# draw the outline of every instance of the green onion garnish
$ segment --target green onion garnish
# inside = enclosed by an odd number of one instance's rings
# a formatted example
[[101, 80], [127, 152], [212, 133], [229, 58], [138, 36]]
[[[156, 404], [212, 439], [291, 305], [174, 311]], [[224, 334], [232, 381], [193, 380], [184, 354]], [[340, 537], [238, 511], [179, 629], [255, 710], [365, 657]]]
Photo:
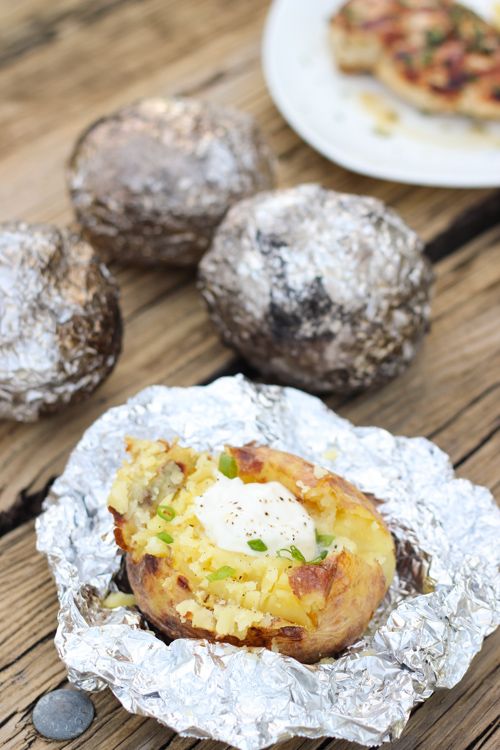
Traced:
[[326, 557], [328, 553], [327, 550], [323, 550], [318, 556], [309, 562], [309, 564], [318, 564], [323, 561]]
[[161, 541], [162, 541], [167, 544], [171, 544], [174, 541], [172, 536], [166, 532], [161, 532], [156, 535]]
[[219, 460], [218, 469], [222, 474], [231, 479], [235, 478], [237, 475], [237, 465], [235, 459], [231, 456], [226, 453], [221, 453]]
[[158, 506], [157, 511], [157, 515], [162, 519], [168, 522], [172, 521], [176, 514], [175, 510], [170, 506]]
[[290, 551], [292, 558], [298, 561], [305, 563], [306, 561], [305, 557], [304, 556], [301, 552], [295, 545], [291, 545], [290, 547]]
[[332, 535], [325, 534], [321, 534], [316, 531], [316, 542], [321, 545], [323, 545], [327, 547], [331, 545], [334, 539], [334, 536]]
[[237, 574], [235, 570], [229, 566], [222, 566], [217, 570], [207, 576], [209, 581], [215, 581], [222, 580], [229, 577], [233, 577]]
[[268, 548], [266, 544], [260, 539], [254, 539], [247, 542], [248, 546], [254, 551], [263, 552], [267, 551]]
[[428, 46], [436, 46], [441, 44], [444, 40], [446, 36], [444, 31], [438, 28], [431, 28], [426, 33], [426, 42]]
[[[291, 545], [290, 548], [283, 548], [277, 551], [277, 557], [284, 557], [290, 559], [294, 559], [302, 563], [306, 563], [306, 559], [302, 553], [295, 545]], [[280, 553], [287, 553], [283, 554]]]

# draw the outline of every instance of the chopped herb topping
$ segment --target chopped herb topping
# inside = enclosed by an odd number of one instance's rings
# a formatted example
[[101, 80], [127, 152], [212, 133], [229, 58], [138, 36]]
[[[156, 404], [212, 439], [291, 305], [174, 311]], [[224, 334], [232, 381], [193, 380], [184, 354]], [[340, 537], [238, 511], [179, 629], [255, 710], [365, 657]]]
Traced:
[[327, 550], [323, 550], [317, 557], [312, 560], [311, 560], [309, 564], [318, 564], [322, 562], [326, 557], [328, 553]]
[[436, 28], [430, 29], [426, 32], [426, 42], [428, 46], [432, 47], [440, 45], [444, 41], [446, 34], [441, 29]]
[[293, 558], [301, 562], [306, 562], [306, 560], [304, 556], [300, 550], [294, 545], [290, 545], [290, 551]]
[[277, 551], [277, 557], [283, 557], [296, 560], [303, 563], [306, 563], [306, 559], [302, 553], [295, 545], [292, 545], [288, 548], [283, 548]]
[[174, 541], [172, 536], [166, 532], [161, 532], [156, 535], [161, 541], [162, 541], [167, 544], [171, 544]]
[[157, 511], [157, 515], [162, 519], [168, 522], [172, 521], [176, 514], [175, 510], [170, 506], [158, 506]]
[[320, 545], [327, 547], [331, 545], [334, 540], [335, 536], [326, 534], [321, 534], [316, 531], [316, 542]]
[[222, 580], [229, 577], [234, 578], [237, 572], [231, 567], [226, 565], [221, 567], [217, 570], [207, 576], [209, 581], [215, 581]]
[[235, 459], [231, 456], [225, 453], [223, 453], [220, 455], [218, 467], [219, 471], [227, 477], [231, 479], [235, 478], [237, 475], [237, 465]]
[[[277, 555], [279, 557], [284, 557], [288, 559], [293, 559], [304, 564], [318, 564], [324, 560], [328, 554], [328, 550], [322, 550], [318, 556], [312, 560], [307, 561], [302, 553], [295, 545], [291, 545], [290, 548], [285, 548], [278, 550]], [[333, 537], [326, 537], [328, 538], [333, 540]]]
[[266, 544], [260, 539], [253, 539], [247, 542], [247, 543], [250, 548], [255, 551], [261, 552], [265, 552], [268, 548]]

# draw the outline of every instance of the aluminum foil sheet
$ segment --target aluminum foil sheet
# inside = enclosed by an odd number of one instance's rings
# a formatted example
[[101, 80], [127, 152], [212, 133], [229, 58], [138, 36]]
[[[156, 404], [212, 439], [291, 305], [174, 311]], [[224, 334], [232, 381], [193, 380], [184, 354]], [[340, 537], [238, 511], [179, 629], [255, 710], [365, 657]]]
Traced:
[[76, 215], [87, 238], [105, 257], [145, 264], [163, 263], [184, 266], [195, 264], [209, 245], [214, 231], [228, 209], [235, 201], [274, 186], [274, 159], [251, 115], [192, 99], [155, 97], [141, 100], [98, 120], [78, 140], [69, 163], [68, 184]]
[[289, 189], [263, 193], [241, 202], [232, 208], [217, 231], [211, 248], [200, 264], [199, 285], [213, 320], [225, 343], [234, 348], [259, 370], [284, 382], [318, 392], [334, 391], [347, 393], [377, 385], [401, 373], [412, 359], [428, 324], [430, 309], [429, 303], [432, 273], [419, 238], [393, 210], [374, 198], [332, 192], [314, 184], [305, 184]]
[[0, 224], [0, 419], [35, 421], [41, 414], [54, 412], [66, 404], [83, 398], [93, 392], [113, 369], [121, 349], [121, 320], [118, 299], [118, 290], [107, 269], [97, 258], [91, 247], [79, 235], [48, 225], [12, 222]]
[[[255, 385], [240, 376], [220, 379], [207, 387], [177, 388], [151, 386], [126, 403], [105, 413], [84, 435], [52, 489], [37, 524], [38, 548], [47, 555], [57, 584], [61, 607], [55, 645], [75, 685], [91, 691], [109, 686], [127, 710], [155, 718], [185, 735], [222, 740], [244, 750], [256, 750], [296, 734], [312, 738], [327, 735], [372, 745], [400, 736], [412, 706], [428, 697], [438, 687], [452, 687], [461, 679], [485, 638], [498, 625], [500, 596], [499, 563], [500, 514], [487, 490], [455, 477], [448, 457], [427, 439], [395, 437], [378, 427], [357, 428], [327, 409], [319, 399], [288, 387]], [[365, 636], [338, 658], [307, 666], [265, 649], [249, 649], [180, 638], [169, 645], [158, 639], [134, 609], [104, 610], [99, 601], [115, 584], [120, 561], [106, 502], [113, 476], [125, 456], [123, 440], [126, 434], [151, 439], [177, 437], [196, 449], [220, 450], [226, 441], [238, 445], [254, 439], [294, 453], [334, 470], [383, 502], [379, 506], [398, 544], [398, 575]]]

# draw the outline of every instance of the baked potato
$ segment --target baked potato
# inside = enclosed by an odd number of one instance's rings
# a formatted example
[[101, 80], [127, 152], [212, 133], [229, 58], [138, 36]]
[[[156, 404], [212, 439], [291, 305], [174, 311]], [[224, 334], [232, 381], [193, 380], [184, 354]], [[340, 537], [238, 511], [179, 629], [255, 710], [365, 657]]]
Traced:
[[128, 578], [140, 610], [160, 634], [172, 639], [180, 637], [205, 638], [237, 645], [267, 647], [309, 664], [339, 652], [360, 637], [391, 583], [395, 567], [395, 551], [392, 536], [370, 500], [346, 480], [296, 456], [261, 445], [227, 446], [220, 456], [200, 453], [174, 442], [126, 439], [129, 458], [118, 471], [107, 502], [115, 520], [115, 540], [125, 552]]

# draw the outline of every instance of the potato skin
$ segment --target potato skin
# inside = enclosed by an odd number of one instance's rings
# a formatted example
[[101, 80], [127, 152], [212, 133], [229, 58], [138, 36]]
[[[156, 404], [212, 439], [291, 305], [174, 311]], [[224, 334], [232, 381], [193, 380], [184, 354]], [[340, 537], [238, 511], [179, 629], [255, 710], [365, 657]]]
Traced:
[[[176, 584], [165, 589], [161, 583], [173, 573], [168, 558], [158, 558], [147, 555], [135, 563], [129, 554], [126, 562], [129, 581], [140, 609], [149, 621], [164, 635], [169, 639], [184, 637], [223, 641], [239, 646], [264, 647], [292, 657], [304, 663], [314, 663], [322, 658], [336, 654], [355, 641], [361, 636], [386, 590], [387, 586], [380, 565], [375, 571], [358, 557], [344, 550], [334, 559], [328, 558], [321, 564], [314, 567], [314, 574], [326, 574], [327, 584], [327, 606], [319, 615], [316, 630], [311, 632], [300, 626], [292, 626], [276, 618], [271, 628], [250, 628], [244, 641], [231, 637], [216, 638], [211, 631], [193, 627], [188, 620], [181, 620], [174, 607], [186, 598], [186, 591], [178, 576]], [[295, 577], [312, 572], [313, 565], [305, 565], [294, 569]]]
[[[237, 646], [265, 647], [309, 664], [336, 654], [361, 636], [388, 588], [392, 572], [386, 576], [378, 561], [369, 562], [345, 548], [340, 552], [332, 552], [319, 564], [306, 564], [293, 567], [288, 575], [292, 592], [301, 600], [312, 595], [324, 605], [311, 615], [315, 623], [314, 631], [298, 625], [290, 625], [289, 621], [274, 617], [269, 627], [251, 627], [243, 640], [230, 636], [220, 636], [202, 628], [193, 626], [188, 617], [181, 617], [176, 610], [177, 605], [193, 596], [187, 579], [175, 571], [171, 557], [158, 557], [146, 554], [137, 558], [127, 551], [126, 565], [129, 581], [141, 611], [160, 633], [170, 639], [186, 637], [225, 641]], [[226, 446], [225, 450], [233, 456], [238, 466], [238, 474], [243, 481], [279, 481], [290, 489], [300, 501], [307, 505], [307, 494], [327, 494], [340, 512], [358, 517], [362, 523], [376, 524], [390, 558], [389, 570], [394, 571], [394, 546], [391, 535], [370, 500], [352, 485], [337, 475], [327, 472], [296, 456], [263, 446], [250, 444], [239, 448]], [[117, 542], [126, 549], [121, 516], [115, 513]]]

